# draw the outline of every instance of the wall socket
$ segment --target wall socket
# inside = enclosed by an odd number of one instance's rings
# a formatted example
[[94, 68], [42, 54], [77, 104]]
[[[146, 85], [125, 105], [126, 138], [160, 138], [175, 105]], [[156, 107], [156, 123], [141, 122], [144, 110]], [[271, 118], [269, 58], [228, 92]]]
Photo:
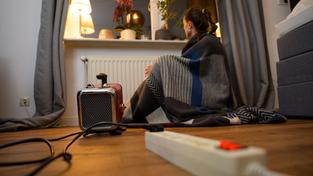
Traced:
[[30, 106], [29, 97], [21, 97], [20, 100], [20, 107], [29, 107]]

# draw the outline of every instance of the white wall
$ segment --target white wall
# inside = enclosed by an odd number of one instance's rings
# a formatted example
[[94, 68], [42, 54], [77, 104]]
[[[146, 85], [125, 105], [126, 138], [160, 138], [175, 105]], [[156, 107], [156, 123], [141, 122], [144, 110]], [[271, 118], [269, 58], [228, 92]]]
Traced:
[[278, 107], [277, 90], [277, 79], [276, 66], [276, 62], [279, 61], [277, 46], [277, 36], [278, 36], [276, 32], [275, 25], [286, 18], [286, 17], [290, 12], [288, 4], [284, 4], [282, 5], [278, 4], [278, 0], [264, 0], [262, 1], [263, 5], [263, 8], [265, 23], [267, 42], [270, 61], [271, 70], [275, 89], [276, 93], [276, 98], [275, 105], [276, 109]]
[[[34, 111], [33, 89], [34, 71], [36, 58], [37, 38], [40, 25], [41, 0], [1, 0], [0, 3], [0, 75], [0, 118], [7, 117], [11, 117], [24, 118], [33, 115]], [[30, 107], [24, 108], [19, 107], [19, 97], [26, 96], [30, 97]]]

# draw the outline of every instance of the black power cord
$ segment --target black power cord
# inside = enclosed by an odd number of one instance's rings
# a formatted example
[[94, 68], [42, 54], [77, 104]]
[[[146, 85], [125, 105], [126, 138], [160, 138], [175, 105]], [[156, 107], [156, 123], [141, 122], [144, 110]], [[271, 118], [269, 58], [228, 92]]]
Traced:
[[[137, 123], [127, 124], [123, 123], [105, 122], [99, 122], [89, 127], [79, 134], [65, 147], [64, 152], [65, 154], [69, 148], [77, 139], [83, 135], [86, 136], [89, 134], [93, 133], [114, 132], [114, 131], [124, 129], [121, 127], [132, 128], [143, 128], [150, 131], [151, 132], [157, 132], [164, 131], [164, 128], [162, 124], [155, 124]], [[93, 130], [93, 128], [95, 128], [99, 126], [104, 126], [102, 125], [112, 126], [110, 125], [115, 126], [115, 128], [109, 129], [98, 130]]]
[[[38, 138], [32, 138], [1, 145], [0, 148], [1, 149], [19, 144], [31, 142], [43, 142], [47, 144], [50, 150], [50, 156], [45, 158], [40, 159], [31, 161], [14, 162], [8, 163], [0, 163], [0, 167], [2, 166], [6, 166], [21, 165], [37, 163], [41, 162], [40, 166], [27, 175], [35, 175], [56, 159], [63, 157], [66, 162], [70, 164], [71, 163], [72, 155], [67, 152], [69, 148], [76, 140], [82, 136], [86, 137], [87, 135], [95, 133], [101, 133], [120, 134], [128, 128], [143, 128], [152, 132], [157, 132], [164, 131], [164, 128], [162, 124], [156, 124], [136, 123], [128, 124], [124, 123], [104, 122], [99, 122], [89, 127], [81, 132], [77, 132], [64, 136], [57, 138], [50, 139]], [[75, 136], [70, 143], [68, 143], [63, 152], [55, 156], [54, 155], [54, 151], [53, 146], [49, 143], [55, 141], [67, 138], [72, 136]], [[103, 128], [103, 126], [113, 126], [109, 128]], [[102, 128], [95, 128], [100, 126]]]
[[56, 156], [48, 159], [44, 161], [41, 165], [31, 172], [32, 173], [30, 173], [26, 175], [31, 176], [35, 175], [43, 169], [49, 164], [55, 160], [59, 158], [63, 157], [63, 158], [66, 162], [70, 164], [71, 163], [72, 155], [69, 153], [61, 153]]
[[0, 146], [0, 149], [2, 149], [17, 145], [21, 144], [30, 143], [41, 142], [45, 143], [49, 147], [50, 155], [50, 156], [43, 158], [35, 160], [25, 161], [14, 162], [0, 163], [0, 166], [12, 166], [21, 165], [32, 164], [42, 162], [47, 160], [53, 158], [54, 154], [54, 149], [50, 142], [47, 140], [43, 138], [28, 138], [30, 139], [26, 139], [9, 143], [5, 144]]
[[72, 136], [77, 135], [82, 132], [74, 132], [76, 133], [72, 133], [58, 138], [54, 138], [48, 139], [47, 140], [51, 142], [58, 141]]

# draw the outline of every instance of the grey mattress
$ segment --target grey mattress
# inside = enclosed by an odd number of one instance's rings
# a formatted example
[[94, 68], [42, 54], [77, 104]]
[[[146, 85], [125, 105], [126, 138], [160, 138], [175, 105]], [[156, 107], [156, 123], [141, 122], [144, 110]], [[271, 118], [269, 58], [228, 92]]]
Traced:
[[278, 94], [280, 110], [281, 113], [288, 116], [313, 117], [313, 21], [312, 21], [294, 30], [289, 32], [277, 40], [280, 61], [277, 64], [278, 90]]
[[289, 32], [277, 40], [279, 56], [280, 60], [288, 59], [289, 58], [293, 56], [313, 50], [313, 21], [306, 23], [306, 24], [295, 29]]

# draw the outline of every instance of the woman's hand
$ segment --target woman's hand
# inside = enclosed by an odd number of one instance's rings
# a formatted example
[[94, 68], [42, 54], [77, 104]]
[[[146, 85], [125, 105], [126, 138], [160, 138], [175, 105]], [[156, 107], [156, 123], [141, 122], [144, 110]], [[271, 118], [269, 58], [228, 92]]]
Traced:
[[144, 72], [144, 78], [146, 79], [150, 74], [152, 70], [153, 65], [152, 64], [148, 64], [145, 69]]

